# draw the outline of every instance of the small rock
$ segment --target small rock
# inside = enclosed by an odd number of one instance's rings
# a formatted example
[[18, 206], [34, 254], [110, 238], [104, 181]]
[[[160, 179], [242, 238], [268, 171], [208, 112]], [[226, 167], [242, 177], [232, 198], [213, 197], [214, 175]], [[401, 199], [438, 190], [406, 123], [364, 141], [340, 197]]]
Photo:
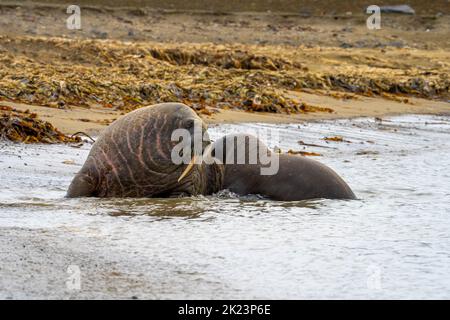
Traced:
[[346, 42], [342, 43], [341, 43], [340, 47], [345, 49], [352, 48], [353, 48], [353, 45], [349, 43], [344, 43]]
[[131, 15], [143, 17], [147, 15], [147, 11], [143, 8], [136, 8], [138, 9], [134, 9], [127, 12]]
[[391, 41], [393, 42], [389, 42], [388, 45], [389, 46], [399, 48], [403, 48], [405, 46], [403, 42], [401, 41]]
[[27, 34], [36, 35], [37, 33], [35, 29], [31, 28], [30, 28], [25, 31]]
[[307, 10], [301, 10], [299, 13], [300, 17], [307, 18], [311, 17], [312, 14], [311, 11]]
[[404, 14], [415, 15], [415, 10], [408, 5], [394, 5], [392, 6], [380, 6], [380, 11], [383, 13], [393, 13]]
[[106, 39], [108, 37], [108, 33], [106, 32], [102, 32], [97, 30], [93, 30], [91, 31], [93, 35], [97, 38], [102, 39]]
[[378, 155], [379, 153], [378, 151], [364, 150], [356, 152], [356, 155]]
[[268, 29], [274, 32], [278, 32], [278, 28], [277, 27], [270, 24], [268, 24], [267, 27]]

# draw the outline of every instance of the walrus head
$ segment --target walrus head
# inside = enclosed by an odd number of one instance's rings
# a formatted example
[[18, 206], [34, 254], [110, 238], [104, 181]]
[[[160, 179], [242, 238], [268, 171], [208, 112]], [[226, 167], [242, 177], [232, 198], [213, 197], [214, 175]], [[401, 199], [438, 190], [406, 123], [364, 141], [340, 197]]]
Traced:
[[[202, 161], [193, 161], [201, 156], [210, 143], [206, 126], [193, 110], [184, 104], [176, 103], [163, 103], [138, 109], [117, 120], [106, 129], [93, 146], [84, 166], [74, 179], [67, 193], [67, 197], [86, 196], [111, 197], [172, 197], [205, 194], [210, 194], [221, 189], [223, 181], [223, 167], [217, 163], [207, 164]], [[180, 143], [180, 139], [173, 139], [173, 133], [178, 130], [187, 133], [190, 143], [188, 148], [184, 148], [179, 156], [184, 156], [183, 152], [190, 151], [191, 159], [182, 163], [175, 161], [173, 151]], [[201, 135], [200, 147], [194, 135], [199, 130]]]
[[[172, 134], [169, 146], [166, 152], [170, 151], [171, 159], [171, 163], [167, 164], [159, 164], [163, 167], [167, 168], [167, 172], [172, 172], [173, 165], [179, 164], [174, 158], [174, 154], [185, 161], [177, 167], [173, 175], [169, 174], [168, 179], [174, 183], [169, 192], [169, 196], [193, 195], [202, 194], [210, 194], [218, 191], [222, 188], [223, 180], [223, 165], [216, 163], [216, 161], [205, 163], [204, 159], [209, 157], [208, 152], [211, 142], [207, 130], [207, 126], [197, 115], [193, 110], [182, 104], [172, 104], [177, 110], [173, 112]], [[180, 137], [174, 134], [177, 131], [186, 132], [188, 137], [187, 141], [180, 141]], [[187, 148], [187, 154], [184, 154]], [[162, 195], [167, 196], [164, 192]], [[179, 148], [180, 146], [185, 148]]]
[[269, 157], [273, 154], [264, 142], [263, 142], [257, 137], [250, 134], [236, 133], [224, 136], [216, 140], [211, 146], [208, 154], [221, 162], [223, 164], [243, 164], [241, 165], [256, 164], [261, 165], [262, 158]]

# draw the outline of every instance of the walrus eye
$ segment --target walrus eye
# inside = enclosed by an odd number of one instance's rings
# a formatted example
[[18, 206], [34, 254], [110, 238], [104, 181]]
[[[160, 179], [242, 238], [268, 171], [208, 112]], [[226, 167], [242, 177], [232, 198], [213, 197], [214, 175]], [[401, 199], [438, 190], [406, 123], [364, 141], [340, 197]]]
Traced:
[[195, 124], [195, 120], [193, 119], [186, 119], [183, 123], [184, 127], [189, 130], [193, 128]]

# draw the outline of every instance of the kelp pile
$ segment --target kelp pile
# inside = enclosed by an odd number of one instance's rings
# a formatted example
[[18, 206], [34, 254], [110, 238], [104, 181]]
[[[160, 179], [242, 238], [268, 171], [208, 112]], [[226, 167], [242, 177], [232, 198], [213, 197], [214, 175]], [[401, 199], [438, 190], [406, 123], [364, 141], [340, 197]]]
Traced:
[[[273, 70], [273, 71], [285, 69], [294, 65], [290, 62], [281, 58], [269, 57], [262, 55], [258, 55], [237, 49], [232, 51], [220, 50], [220, 46], [218, 50], [213, 54], [210, 52], [201, 50], [190, 52], [176, 48], [172, 48], [164, 49], [160, 48], [148, 49], [151, 56], [159, 60], [168, 62], [177, 65], [198, 65], [209, 66], [213, 65], [220, 68], [229, 69], [262, 70]], [[301, 67], [301, 65], [297, 65], [297, 67]]]
[[5, 139], [16, 142], [31, 143], [64, 143], [81, 142], [81, 138], [77, 136], [73, 137], [66, 136], [55, 128], [50, 123], [38, 119], [36, 114], [28, 111], [22, 112], [7, 106], [0, 106], [0, 140]]
[[307, 105], [299, 100], [298, 92], [305, 88], [325, 90], [334, 90], [365, 95], [408, 95], [430, 98], [440, 98], [449, 96], [448, 63], [424, 74], [410, 66], [400, 66], [398, 70], [371, 66], [351, 65], [310, 70], [306, 66], [308, 61], [327, 64], [327, 56], [320, 58], [320, 49], [316, 54], [312, 49], [262, 46], [196, 44], [174, 44], [130, 43], [102, 40], [72, 40], [56, 38], [25, 38], [12, 40], [6, 37], [0, 37], [0, 91], [0, 97], [14, 101], [64, 108], [67, 104], [84, 106], [101, 105], [105, 107], [128, 111], [145, 105], [162, 102], [177, 101], [190, 105], [198, 112], [209, 114], [209, 108], [236, 109], [258, 112], [292, 113], [311, 112], [333, 112], [329, 109]]

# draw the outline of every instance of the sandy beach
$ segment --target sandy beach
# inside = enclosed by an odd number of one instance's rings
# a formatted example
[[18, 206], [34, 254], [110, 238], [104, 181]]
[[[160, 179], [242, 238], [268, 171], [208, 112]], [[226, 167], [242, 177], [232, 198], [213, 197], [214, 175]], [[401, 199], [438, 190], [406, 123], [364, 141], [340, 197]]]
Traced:
[[67, 134], [78, 132], [96, 133], [126, 112], [149, 104], [171, 101], [183, 102], [194, 108], [208, 123], [263, 122], [285, 123], [313, 120], [367, 116], [374, 117], [403, 114], [441, 114], [449, 112], [450, 43], [446, 36], [450, 29], [450, 18], [443, 3], [437, 2], [426, 10], [417, 5], [417, 15], [384, 15], [382, 30], [368, 30], [365, 25], [366, 16], [362, 10], [348, 11], [343, 7], [336, 11], [285, 13], [270, 12], [225, 12], [218, 13], [147, 8], [83, 7], [82, 30], [68, 30], [65, 25], [66, 14], [62, 5], [13, 2], [0, 5], [2, 32], [0, 39], [0, 103], [22, 111], [29, 110]]
[[[320, 120], [365, 117], [383, 117], [404, 114], [450, 114], [450, 108], [448, 103], [415, 98], [408, 104], [377, 98], [362, 98], [357, 101], [350, 102], [330, 97], [325, 97], [317, 94], [303, 93], [302, 98], [306, 101], [332, 107], [334, 111], [329, 113], [282, 114], [264, 113], [253, 113], [237, 110], [219, 110], [211, 116], [201, 115], [207, 124], [237, 123], [299, 123], [305, 121], [316, 121]], [[121, 116], [124, 112], [107, 110], [100, 107], [92, 107], [88, 109], [74, 106], [68, 110], [3, 101], [1, 105], [7, 105], [22, 111], [28, 110], [39, 115], [40, 119], [51, 123], [65, 134], [70, 135], [80, 131], [92, 135], [98, 135], [107, 125]]]

